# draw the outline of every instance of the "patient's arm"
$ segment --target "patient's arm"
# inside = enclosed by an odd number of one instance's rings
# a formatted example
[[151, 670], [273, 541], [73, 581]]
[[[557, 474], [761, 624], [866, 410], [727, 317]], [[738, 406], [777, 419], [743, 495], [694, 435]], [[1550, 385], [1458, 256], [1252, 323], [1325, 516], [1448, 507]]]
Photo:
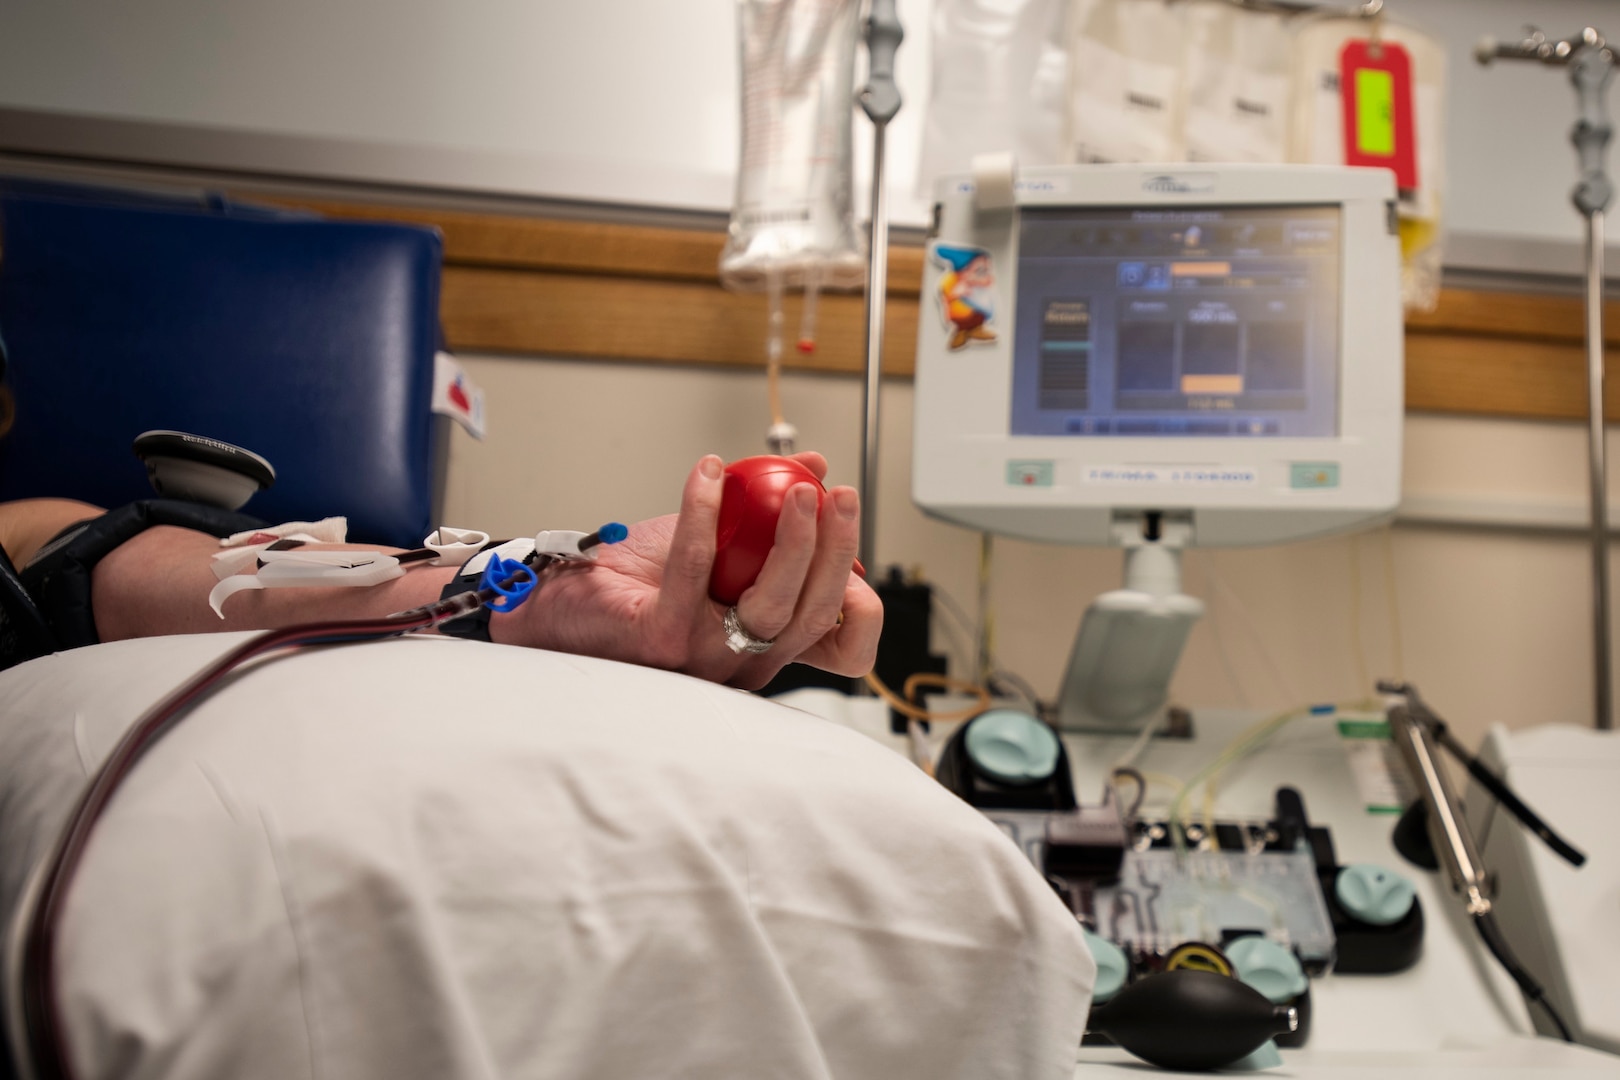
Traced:
[[[299, 623], [385, 615], [435, 601], [456, 570], [450, 567], [413, 567], [405, 575], [369, 588], [284, 588], [242, 592], [225, 603], [223, 620], [210, 608], [206, 597], [217, 583], [210, 558], [221, 550], [217, 537], [183, 528], [159, 525], [146, 529], [105, 556], [94, 568], [92, 596], [97, 632], [102, 641], [168, 634], [182, 634], [279, 627]], [[398, 551], [380, 546], [311, 544], [309, 548]]]
[[[680, 513], [633, 525], [628, 540], [602, 552], [596, 562], [549, 572], [536, 596], [512, 614], [491, 617], [491, 640], [623, 660], [756, 688], [794, 659], [845, 675], [862, 675], [872, 667], [882, 620], [881, 603], [851, 570], [858, 540], [858, 501], [852, 488], [833, 488], [817, 516], [812, 485], [791, 493], [780, 519], [776, 546], [758, 580], [737, 603], [741, 623], [757, 637], [777, 639], [776, 647], [761, 655], [734, 656], [724, 645], [723, 608], [706, 596], [722, 487], [720, 459], [710, 456], [694, 467], [685, 485]], [[108, 554], [94, 570], [94, 610], [102, 641], [161, 634], [276, 627], [294, 623], [387, 614], [432, 602], [455, 571], [451, 568], [413, 567], [402, 577], [368, 588], [304, 588], [249, 591], [232, 596], [221, 621], [205, 600], [215, 583], [209, 557], [220, 549], [212, 536], [162, 525], [147, 530]], [[806, 453], [799, 458], [821, 477], [827, 468], [820, 455]]]

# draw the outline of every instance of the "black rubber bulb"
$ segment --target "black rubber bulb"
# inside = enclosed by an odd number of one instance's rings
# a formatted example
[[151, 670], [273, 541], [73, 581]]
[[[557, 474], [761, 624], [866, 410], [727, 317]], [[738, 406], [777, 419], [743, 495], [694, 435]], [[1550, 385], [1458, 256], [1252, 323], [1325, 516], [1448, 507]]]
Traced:
[[1273, 1005], [1265, 996], [1235, 978], [1208, 971], [1182, 969], [1146, 976], [1124, 987], [1105, 1005], [1093, 1009], [1088, 1030], [1105, 1035], [1131, 1053], [1155, 1065], [1175, 1070], [1210, 1070], [1232, 1064], [1259, 1048], [1270, 1038], [1292, 1031], [1297, 1019], [1292, 1007]]

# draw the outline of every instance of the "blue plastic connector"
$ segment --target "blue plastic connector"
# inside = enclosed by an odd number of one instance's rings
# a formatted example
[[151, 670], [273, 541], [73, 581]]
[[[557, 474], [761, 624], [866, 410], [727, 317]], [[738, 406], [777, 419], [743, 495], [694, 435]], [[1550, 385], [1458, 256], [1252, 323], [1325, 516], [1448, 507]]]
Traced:
[[512, 611], [526, 600], [537, 584], [538, 579], [533, 569], [518, 560], [491, 557], [485, 568], [480, 584], [481, 588], [495, 591], [498, 596], [485, 602], [485, 606], [495, 612], [503, 613]]
[[628, 536], [628, 530], [625, 525], [617, 522], [611, 522], [602, 526], [596, 533], [603, 544], [615, 544], [620, 542]]

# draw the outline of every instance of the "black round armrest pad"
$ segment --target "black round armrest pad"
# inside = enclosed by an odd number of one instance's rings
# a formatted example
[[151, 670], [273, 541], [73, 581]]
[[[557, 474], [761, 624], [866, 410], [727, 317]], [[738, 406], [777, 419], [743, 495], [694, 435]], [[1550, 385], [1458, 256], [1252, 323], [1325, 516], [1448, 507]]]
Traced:
[[275, 480], [275, 470], [266, 459], [248, 450], [220, 441], [178, 431], [155, 430], [142, 433], [134, 441], [133, 448], [136, 456], [143, 460], [153, 457], [169, 457], [217, 466], [238, 473], [256, 481], [262, 490], [271, 487]]

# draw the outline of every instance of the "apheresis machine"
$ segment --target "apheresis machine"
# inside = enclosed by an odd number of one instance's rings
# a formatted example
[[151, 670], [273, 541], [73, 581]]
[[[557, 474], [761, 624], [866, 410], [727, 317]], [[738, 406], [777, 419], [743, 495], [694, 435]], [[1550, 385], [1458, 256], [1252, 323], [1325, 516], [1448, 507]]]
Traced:
[[1062, 686], [1057, 722], [1067, 728], [1116, 727], [1136, 722], [1162, 706], [1180, 651], [1203, 606], [1180, 591], [1179, 554], [1187, 546], [1279, 543], [1374, 523], [1395, 512], [1400, 484], [1403, 350], [1394, 180], [1388, 170], [1289, 166], [1076, 166], [1015, 169], [1005, 157], [978, 160], [974, 176], [941, 181], [927, 251], [917, 363], [913, 499], [928, 514], [974, 528], [1033, 540], [1125, 549], [1125, 587], [1098, 597], [1085, 614]]

